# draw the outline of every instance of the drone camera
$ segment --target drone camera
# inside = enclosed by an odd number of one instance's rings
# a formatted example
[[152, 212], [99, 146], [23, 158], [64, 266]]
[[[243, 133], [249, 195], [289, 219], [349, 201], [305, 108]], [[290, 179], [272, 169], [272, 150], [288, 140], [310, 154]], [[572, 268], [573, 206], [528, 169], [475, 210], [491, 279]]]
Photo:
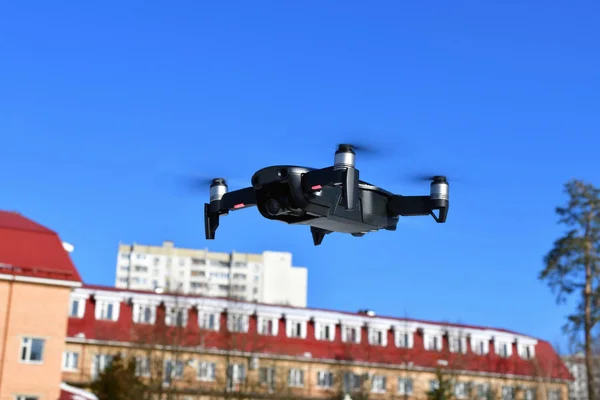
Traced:
[[210, 202], [216, 201], [221, 199], [228, 191], [228, 186], [223, 178], [217, 178], [212, 181], [210, 188]]

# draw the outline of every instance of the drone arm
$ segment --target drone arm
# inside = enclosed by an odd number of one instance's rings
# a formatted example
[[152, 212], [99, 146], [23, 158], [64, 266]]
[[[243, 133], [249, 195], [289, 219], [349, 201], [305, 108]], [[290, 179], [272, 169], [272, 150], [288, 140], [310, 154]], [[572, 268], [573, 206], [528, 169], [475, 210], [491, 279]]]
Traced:
[[212, 200], [210, 203], [206, 203], [204, 210], [205, 232], [205, 236], [207, 240], [211, 240], [215, 238], [215, 234], [219, 224], [219, 217], [222, 215], [226, 215], [231, 211], [232, 211], [256, 205], [256, 199], [253, 187], [246, 188], [226, 193], [219, 199]]
[[[394, 215], [399, 216], [421, 216], [430, 215], [439, 223], [445, 222], [448, 210], [447, 201], [444, 206], [437, 206], [432, 200], [430, 196], [410, 196], [394, 195], [388, 199], [388, 211]], [[436, 216], [433, 211], [438, 209], [440, 215]]]

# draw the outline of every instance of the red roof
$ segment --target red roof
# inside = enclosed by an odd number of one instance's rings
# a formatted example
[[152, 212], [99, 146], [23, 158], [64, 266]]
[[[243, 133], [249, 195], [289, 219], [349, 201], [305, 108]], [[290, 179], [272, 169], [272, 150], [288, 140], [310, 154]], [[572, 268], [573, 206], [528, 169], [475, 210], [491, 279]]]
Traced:
[[69, 255], [63, 246], [60, 238], [57, 233], [15, 212], [5, 211], [0, 211], [0, 274], [5, 274], [66, 281], [81, 282], [81, 278]]
[[[490, 342], [490, 352], [483, 356], [474, 354], [469, 347], [467, 354], [449, 353], [446, 337], [442, 352], [424, 350], [423, 335], [419, 330], [415, 334], [412, 349], [397, 348], [394, 343], [394, 331], [388, 331], [388, 345], [383, 352], [381, 347], [369, 345], [367, 341], [367, 329], [363, 328], [361, 344], [345, 343], [341, 341], [341, 326], [337, 326], [334, 342], [315, 340], [314, 323], [308, 322], [306, 339], [287, 338], [284, 318], [279, 319], [278, 336], [265, 336], [256, 334], [256, 315], [250, 318], [249, 333], [229, 333], [226, 328], [226, 313], [221, 314], [220, 332], [201, 331], [198, 325], [198, 314], [195, 308], [189, 309], [188, 322], [183, 334], [170, 332], [173, 328], [164, 325], [164, 307], [158, 307], [155, 325], [134, 324], [132, 318], [132, 305], [121, 302], [118, 322], [96, 320], [94, 314], [94, 301], [91, 297], [86, 304], [85, 314], [83, 318], [69, 318], [68, 336], [73, 338], [82, 333], [88, 339], [128, 343], [175, 344], [173, 343], [162, 343], [160, 338], [180, 337], [178, 345], [191, 347], [202, 346], [209, 349], [233, 350], [234, 349], [256, 353], [302, 357], [307, 352], [315, 359], [340, 360], [397, 365], [410, 362], [414, 367], [431, 368], [439, 367], [439, 360], [447, 361], [449, 367], [465, 371], [520, 375], [532, 377], [572, 380], [572, 376], [557, 353], [547, 341], [537, 339], [534, 361], [521, 359], [518, 354], [515, 342], [511, 357], [503, 358], [495, 354], [492, 344]], [[461, 327], [480, 330], [491, 329], [516, 336], [520, 334], [501, 329], [413, 320], [407, 321], [426, 324], [435, 324], [441, 327]], [[83, 288], [95, 290], [125, 292], [133, 294], [149, 292], [126, 290], [109, 287], [87, 285]], [[342, 318], [352, 313], [335, 312]], [[281, 308], [284, 315], [286, 306], [274, 306]], [[408, 319], [389, 318], [404, 321]], [[322, 311], [313, 309], [307, 311]]]
[[58, 400], [98, 400], [98, 397], [92, 393], [82, 389], [69, 385], [65, 383], [61, 383], [60, 387], [61, 391], [60, 392], [60, 396]]

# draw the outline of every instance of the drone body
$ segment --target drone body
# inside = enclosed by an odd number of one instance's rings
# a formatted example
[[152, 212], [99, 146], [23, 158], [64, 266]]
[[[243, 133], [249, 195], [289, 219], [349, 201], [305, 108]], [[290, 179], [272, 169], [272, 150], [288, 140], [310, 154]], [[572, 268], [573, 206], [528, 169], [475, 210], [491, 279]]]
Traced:
[[[355, 153], [351, 145], [339, 145], [332, 167], [317, 169], [294, 166], [270, 166], [262, 169], [253, 174], [251, 187], [230, 192], [224, 179], [218, 178], [213, 180], [210, 187], [210, 203], [205, 204], [205, 227], [206, 239], [214, 239], [219, 223], [219, 217], [233, 211], [252, 206], [256, 206], [263, 217], [284, 222], [290, 224], [310, 226], [314, 244], [319, 245], [327, 233], [338, 232], [347, 233], [357, 236], [382, 229], [393, 231], [396, 227], [400, 216], [432, 215], [437, 222], [441, 223], [445, 222], [449, 205], [449, 186], [445, 177], [441, 176], [432, 177], [429, 196], [405, 196], [394, 194], [359, 179], [359, 170], [355, 168]], [[435, 209], [440, 212], [437, 217], [434, 213]]]

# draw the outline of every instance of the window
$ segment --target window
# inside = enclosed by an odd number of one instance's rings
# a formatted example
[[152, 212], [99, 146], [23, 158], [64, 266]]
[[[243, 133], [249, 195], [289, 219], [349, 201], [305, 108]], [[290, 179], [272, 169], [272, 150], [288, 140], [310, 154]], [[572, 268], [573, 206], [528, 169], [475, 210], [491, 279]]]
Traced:
[[96, 378], [105, 368], [109, 366], [112, 361], [113, 356], [108, 354], [95, 354], [92, 359], [91, 376], [92, 380]]
[[449, 348], [450, 352], [466, 354], [467, 350], [467, 342], [466, 337], [463, 337], [455, 335], [449, 335], [448, 338]]
[[135, 375], [138, 376], [147, 377], [151, 375], [150, 363], [150, 359], [146, 357], [136, 357], [135, 360], [136, 364]]
[[190, 274], [193, 277], [204, 277], [206, 275], [205, 271], [192, 270]]
[[176, 307], [167, 307], [165, 319], [166, 324], [170, 326], [185, 327], [187, 324], [188, 310], [184, 308]]
[[342, 340], [343, 342], [352, 343], [360, 343], [360, 332], [361, 328], [357, 326], [354, 326], [342, 325]]
[[206, 263], [207, 262], [203, 259], [196, 258], [192, 258], [191, 261], [192, 265], [205, 265]]
[[333, 383], [334, 377], [333, 373], [329, 371], [318, 371], [317, 374], [317, 387], [322, 388], [331, 388], [333, 387]]
[[288, 386], [291, 387], [303, 387], [304, 385], [304, 371], [300, 369], [295, 369], [293, 368], [289, 370], [288, 377]]
[[374, 345], [382, 346], [386, 346], [387, 342], [387, 331], [383, 329], [369, 328], [369, 334], [368, 338], [369, 340], [369, 344]]
[[247, 277], [247, 275], [243, 273], [234, 273], [233, 275], [233, 279], [246, 279]]
[[429, 391], [431, 392], [439, 390], [440, 386], [440, 384], [438, 380], [430, 380], [429, 383]]
[[45, 339], [34, 338], [28, 337], [24, 337], [21, 341], [21, 354], [20, 358], [21, 362], [34, 363], [41, 363], [43, 360], [43, 355], [45, 343]]
[[63, 353], [62, 368], [65, 371], [74, 371], [78, 370], [79, 352], [66, 351]]
[[335, 330], [336, 324], [321, 323], [317, 322], [315, 324], [315, 335], [317, 340], [324, 340], [333, 341], [335, 338]]
[[265, 335], [276, 336], [278, 332], [278, 318], [272, 318], [264, 317], [258, 316], [258, 334]]
[[468, 397], [469, 387], [468, 383], [464, 382], [458, 382], [454, 384], [454, 389], [455, 397], [458, 399], [464, 399]]
[[396, 346], [400, 348], [412, 348], [413, 346], [413, 333], [408, 331], [399, 330], [395, 331]]
[[502, 400], [515, 400], [515, 391], [514, 387], [510, 386], [503, 386], [502, 389]]
[[228, 330], [231, 332], [247, 332], [248, 328], [248, 319], [249, 321], [248, 315], [232, 313], [227, 314], [227, 320]]
[[534, 388], [525, 388], [524, 390], [524, 394], [523, 399], [526, 400], [536, 400], [536, 389]]
[[259, 370], [259, 384], [268, 387], [269, 391], [273, 391], [275, 387], [275, 383], [276, 371], [274, 367], [261, 367]]
[[484, 355], [488, 353], [489, 342], [490, 341], [482, 338], [473, 338], [472, 336], [471, 341], [471, 346], [473, 353], [474, 353], [478, 355]]
[[84, 314], [85, 304], [85, 300], [83, 299], [72, 298], [70, 301], [69, 310], [69, 317], [80, 318], [82, 318]]
[[236, 384], [244, 383], [246, 379], [246, 370], [244, 364], [232, 364], [227, 367], [227, 387], [230, 391], [234, 388]]
[[424, 342], [425, 350], [434, 351], [441, 351], [442, 349], [442, 335], [437, 333], [425, 333], [424, 336]]
[[134, 303], [133, 308], [133, 320], [135, 323], [152, 324], [155, 322], [156, 316], [156, 307], [153, 305]]
[[500, 357], [507, 358], [511, 356], [512, 354], [512, 344], [508, 342], [504, 341], [495, 341], [495, 348], [496, 354], [500, 356]]
[[35, 396], [23, 395], [17, 395], [15, 398], [15, 400], [39, 400], [39, 397]]
[[522, 359], [529, 360], [533, 359], [535, 354], [534, 349], [535, 351], [535, 347], [534, 345], [522, 344], [518, 344], [518, 351], [519, 355]]
[[401, 395], [412, 395], [413, 393], [413, 380], [410, 378], [398, 378], [398, 394]]
[[135, 265], [134, 270], [136, 272], [143, 273], [147, 273], [148, 271], [148, 267], [144, 266]]
[[305, 338], [306, 334], [306, 325], [305, 321], [300, 321], [288, 320], [286, 323], [287, 335], [288, 337], [293, 338]]
[[344, 386], [344, 390], [346, 393], [360, 390], [362, 385], [362, 377], [359, 375], [351, 372], [348, 372], [344, 373], [344, 380], [343, 384]]
[[547, 400], [561, 400], [561, 395], [560, 390], [554, 389], [549, 389], [547, 393]]
[[373, 392], [380, 393], [384, 393], [386, 390], [386, 386], [387, 380], [385, 376], [379, 375], [375, 375], [372, 377], [371, 384], [371, 391]]
[[489, 398], [490, 392], [490, 388], [489, 384], [484, 383], [480, 383], [476, 385], [476, 389], [477, 399], [483, 400], [487, 400]]
[[201, 312], [198, 319], [199, 327], [203, 329], [212, 330], [219, 330], [219, 323], [218, 319], [221, 313], [211, 312]]
[[214, 381], [216, 376], [216, 364], [213, 362], [200, 362], [198, 365], [197, 379], [201, 381]]
[[172, 360], [166, 360], [165, 363], [163, 379], [163, 384], [170, 384], [173, 379], [179, 379], [183, 378], [184, 362], [179, 360], [176, 361]]
[[95, 316], [97, 320], [107, 320], [114, 321], [118, 320], [119, 302], [110, 301], [98, 300], [96, 302]]

